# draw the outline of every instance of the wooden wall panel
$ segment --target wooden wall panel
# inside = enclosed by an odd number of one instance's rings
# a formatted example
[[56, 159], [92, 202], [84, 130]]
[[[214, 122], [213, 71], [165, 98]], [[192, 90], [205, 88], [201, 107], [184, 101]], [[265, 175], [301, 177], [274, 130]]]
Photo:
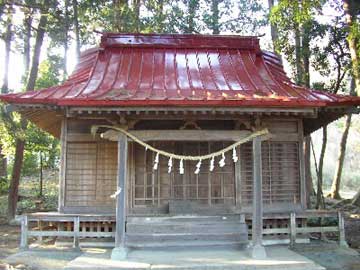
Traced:
[[[283, 203], [300, 204], [300, 179], [299, 156], [299, 152], [298, 142], [262, 142], [262, 160], [263, 182], [263, 198], [264, 204], [270, 205], [274, 204]], [[251, 205], [252, 200], [252, 184], [253, 180], [252, 165], [252, 143], [247, 143], [241, 146], [241, 192], [241, 202], [243, 206]]]
[[105, 207], [103, 206], [115, 207], [115, 201], [109, 197], [116, 191], [117, 165], [117, 147], [116, 143], [103, 141], [98, 142], [67, 142], [67, 157], [65, 195], [65, 207]]

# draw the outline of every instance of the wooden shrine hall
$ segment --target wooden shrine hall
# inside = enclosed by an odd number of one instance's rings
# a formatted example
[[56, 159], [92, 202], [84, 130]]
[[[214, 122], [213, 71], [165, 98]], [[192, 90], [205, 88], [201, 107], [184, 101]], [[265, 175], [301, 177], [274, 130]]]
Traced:
[[[127, 248], [183, 246], [251, 246], [253, 257], [262, 258], [266, 256], [263, 246], [266, 241], [279, 243], [286, 240], [292, 244], [306, 237], [306, 233], [339, 232], [340, 244], [345, 245], [342, 213], [308, 210], [305, 180], [304, 136], [339, 118], [360, 105], [359, 97], [335, 95], [295, 85], [286, 75], [280, 60], [276, 55], [260, 50], [258, 37], [190, 35], [126, 34], [106, 33], [102, 35], [100, 46], [83, 52], [75, 70], [64, 84], [37, 91], [22, 93], [12, 93], [0, 96], [8, 111], [18, 111], [24, 117], [61, 140], [61, 159], [59, 193], [59, 209], [57, 213], [38, 213], [23, 215], [21, 247], [27, 247], [29, 237], [72, 237], [76, 247], [89, 238], [110, 239], [115, 259], [125, 258]], [[327, 228], [306, 226], [306, 218], [326, 216], [338, 215], [340, 225]], [[54, 229], [42, 229], [44, 223]]]

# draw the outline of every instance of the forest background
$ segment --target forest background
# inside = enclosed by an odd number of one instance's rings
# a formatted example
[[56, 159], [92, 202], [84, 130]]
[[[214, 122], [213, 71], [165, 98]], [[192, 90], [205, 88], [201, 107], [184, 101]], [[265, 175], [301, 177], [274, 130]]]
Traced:
[[[259, 36], [262, 49], [273, 51], [281, 56], [287, 73], [297, 84], [333, 93], [360, 95], [359, 45], [360, 29], [359, 24], [360, 4], [355, 0], [182, 0], [175, 1], [163, 0], [26, 0], [0, 0], [0, 79], [1, 93], [17, 92], [45, 88], [62, 83], [73, 70], [81, 51], [98, 45], [101, 32], [181, 33], [212, 34], [231, 34]], [[7, 111], [5, 104], [1, 104], [0, 123], [0, 195], [7, 200], [0, 200], [4, 214], [11, 220], [17, 213], [37, 207], [34, 199], [22, 204], [22, 186], [34, 185], [34, 191], [27, 196], [45, 201], [45, 209], [56, 209], [57, 197], [57, 172], [59, 164], [59, 141], [43, 132], [16, 113]], [[308, 191], [313, 197], [313, 207], [324, 208], [324, 195], [338, 200], [342, 197], [351, 198], [352, 203], [360, 206], [360, 118], [354, 110], [341, 119], [316, 132], [306, 139], [304, 147], [307, 162], [311, 162], [311, 170], [306, 173]], [[43, 192], [50, 184], [53, 188], [51, 192]]]

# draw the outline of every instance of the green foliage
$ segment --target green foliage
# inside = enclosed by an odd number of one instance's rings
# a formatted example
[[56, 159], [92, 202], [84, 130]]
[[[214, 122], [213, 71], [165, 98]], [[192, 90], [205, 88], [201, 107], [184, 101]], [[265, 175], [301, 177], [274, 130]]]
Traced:
[[9, 180], [5, 177], [0, 177], [0, 195], [7, 194], [9, 187]]
[[40, 63], [39, 68], [39, 76], [36, 82], [36, 89], [40, 89], [47, 88], [52, 86], [57, 85], [61, 82], [61, 73], [63, 65], [63, 58], [57, 55], [48, 55], [47, 59]]

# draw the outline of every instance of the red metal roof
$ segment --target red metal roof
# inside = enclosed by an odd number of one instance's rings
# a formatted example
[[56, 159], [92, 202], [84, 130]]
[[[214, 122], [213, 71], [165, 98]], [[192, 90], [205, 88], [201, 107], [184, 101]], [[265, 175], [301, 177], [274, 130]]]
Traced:
[[348, 105], [360, 105], [360, 98], [355, 97], [335, 95], [300, 87], [291, 82], [284, 72], [282, 64], [274, 54], [261, 51], [258, 38], [254, 37], [190, 35], [120, 34], [104, 34], [99, 48], [91, 49], [83, 53], [80, 60], [73, 73], [63, 85], [52, 87], [38, 91], [8, 94], [0, 96], [2, 100], [11, 103], [49, 104], [63, 106], [223, 106], [300, 107], [307, 106], [314, 107]]

